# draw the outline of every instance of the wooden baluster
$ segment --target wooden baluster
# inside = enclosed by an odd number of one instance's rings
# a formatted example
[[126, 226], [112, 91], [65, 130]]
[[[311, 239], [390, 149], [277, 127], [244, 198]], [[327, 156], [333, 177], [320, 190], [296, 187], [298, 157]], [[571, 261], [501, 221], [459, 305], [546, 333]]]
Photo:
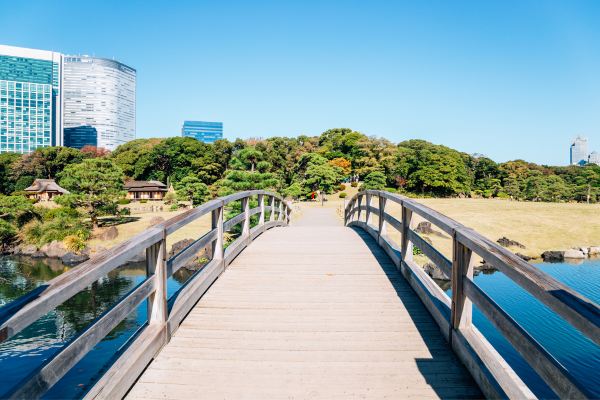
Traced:
[[362, 195], [359, 195], [358, 198], [358, 206], [357, 217], [357, 221], [360, 221], [361, 217], [361, 212], [360, 208], [362, 204]]
[[263, 226], [263, 233], [264, 231], [265, 215], [264, 194], [259, 194], [258, 197], [258, 201], [260, 209], [259, 220], [258, 222], [259, 226]]
[[402, 261], [404, 262], [413, 261], [413, 244], [408, 238], [408, 231], [413, 229], [413, 212], [406, 207], [402, 207], [402, 234], [401, 241], [402, 239], [401, 253]]
[[242, 235], [244, 236], [245, 235], [248, 239], [246, 244], [250, 244], [251, 240], [250, 235], [250, 196], [247, 197], [243, 198], [241, 201], [241, 213], [245, 213], [245, 217], [242, 223]]
[[366, 204], [367, 208], [366, 213], [366, 223], [367, 225], [372, 224], [372, 214], [371, 210], [372, 204], [372, 197], [374, 197], [370, 194], [367, 194], [366, 197]]
[[166, 269], [166, 231], [162, 229], [163, 233], [163, 239], [147, 248], [146, 251], [146, 273], [148, 277], [156, 274], [156, 282], [155, 291], [147, 298], [147, 315], [149, 324], [162, 324], [166, 322], [167, 318], [167, 291], [166, 286], [167, 282]]
[[278, 220], [283, 221], [283, 202], [284, 201], [280, 200], [278, 202], [278, 209], [279, 211]]
[[379, 196], [379, 236], [383, 236], [387, 235], [387, 221], [385, 221], [385, 215], [387, 212], [387, 200], [385, 197]]
[[463, 292], [463, 279], [466, 277], [473, 279], [473, 256], [472, 251], [461, 243], [457, 241], [455, 235], [453, 235], [453, 262], [452, 291], [451, 320], [452, 328], [456, 330], [461, 329], [467, 329], [472, 327], [472, 303]]
[[275, 197], [271, 196], [269, 201], [271, 209], [270, 214], [269, 220], [270, 222], [275, 220]]
[[292, 201], [288, 201], [287, 204], [287, 222], [288, 226], [292, 227], [293, 211], [293, 203]]
[[212, 259], [216, 261], [221, 263], [221, 270], [224, 270], [223, 259], [223, 249], [224, 245], [223, 234], [223, 218], [224, 206], [222, 206], [212, 211], [211, 219], [211, 223], [212, 229], [216, 229], [217, 233], [216, 239], [212, 244]]

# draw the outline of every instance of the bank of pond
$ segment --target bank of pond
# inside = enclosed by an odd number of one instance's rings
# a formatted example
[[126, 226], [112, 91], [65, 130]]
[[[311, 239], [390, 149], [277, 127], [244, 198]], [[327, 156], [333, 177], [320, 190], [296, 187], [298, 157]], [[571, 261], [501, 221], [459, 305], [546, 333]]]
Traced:
[[[4, 343], [0, 345], [0, 374], [3, 383], [0, 387], [0, 397], [11, 385], [5, 383], [17, 383], [132, 289], [145, 279], [145, 263], [134, 263], [117, 268]], [[573, 373], [594, 395], [600, 398], [600, 348], [500, 272], [492, 270], [484, 271], [474, 278], [475, 282], [503, 308], [561, 363]], [[115, 328], [43, 396], [48, 399], [81, 399], [114, 360], [116, 354], [123, 345], [147, 320], [145, 301]], [[0, 258], [0, 307], [72, 268], [55, 259], [34, 259], [27, 257], [18, 256]], [[600, 257], [593, 256], [585, 260], [549, 263], [532, 261], [534, 265], [596, 303], [600, 303]], [[554, 393], [482, 314], [474, 306], [473, 321], [476, 326], [539, 398], [556, 398]], [[173, 295], [195, 272], [181, 268], [168, 281], [168, 295]], [[452, 290], [448, 282], [436, 281], [450, 297]]]

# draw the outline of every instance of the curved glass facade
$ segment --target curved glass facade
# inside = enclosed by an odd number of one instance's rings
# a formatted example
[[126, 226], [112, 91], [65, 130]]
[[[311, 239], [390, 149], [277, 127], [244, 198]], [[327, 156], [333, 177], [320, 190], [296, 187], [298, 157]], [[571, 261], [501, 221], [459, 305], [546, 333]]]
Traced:
[[[105, 148], [112, 151], [122, 144], [135, 139], [135, 117], [136, 71], [117, 61], [94, 57], [64, 56], [63, 66], [64, 70], [63, 79], [63, 110], [64, 146], [80, 148], [87, 144]], [[96, 138], [92, 137], [95, 132]]]

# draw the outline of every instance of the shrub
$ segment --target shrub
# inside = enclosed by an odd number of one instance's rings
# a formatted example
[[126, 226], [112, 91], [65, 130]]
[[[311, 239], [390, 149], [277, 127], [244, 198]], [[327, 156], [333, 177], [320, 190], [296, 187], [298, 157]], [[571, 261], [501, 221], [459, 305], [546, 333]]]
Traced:
[[66, 207], [62, 207], [54, 209], [53, 209], [47, 212], [45, 215], [44, 219], [47, 221], [52, 221], [56, 217], [60, 215], [63, 216], [74, 218], [78, 218], [80, 215], [78, 211], [74, 209]]
[[510, 197], [508, 194], [501, 192], [500, 192], [496, 195], [499, 197], [503, 199], [506, 199]]
[[23, 229], [23, 235], [27, 242], [40, 246], [46, 243], [50, 243], [54, 240], [61, 241], [68, 236], [78, 236], [83, 242], [91, 236], [90, 223], [77, 218], [68, 217], [63, 214], [58, 214], [53, 220], [44, 222], [34, 221], [26, 225]]
[[346, 189], [346, 185], [342, 184], [340, 184], [338, 188], [338, 189], [342, 191]]
[[128, 208], [123, 208], [123, 209], [119, 211], [118, 215], [121, 216], [127, 216], [131, 215], [131, 210]]
[[177, 201], [177, 196], [173, 193], [168, 193], [164, 196], [163, 201], [165, 205], [168, 205], [175, 204]]
[[128, 204], [130, 203], [130, 199], [126, 198], [122, 198], [117, 201], [118, 204], [123, 205]]
[[68, 235], [70, 236], [66, 236], [63, 240], [64, 246], [69, 250], [78, 252], [81, 250], [86, 247], [86, 246], [83, 240], [79, 237], [75, 235]]
[[169, 211], [177, 211], [179, 207], [178, 206], [177, 204], [174, 204], [170, 206]]
[[140, 200], [140, 203], [144, 204], [147, 203], [147, 200]]
[[386, 188], [385, 190], [390, 193], [395, 193], [393, 194], [397, 193], [397, 189], [393, 188]]
[[419, 248], [415, 246], [413, 248], [413, 255], [419, 255], [423, 254]]
[[351, 185], [353, 187], [357, 187], [358, 185], [358, 183], [356, 182], [352, 182]]
[[31, 199], [27, 200], [30, 202], [28, 203], [35, 204], [37, 203], [41, 200], [38, 198], [33, 198], [35, 199]]
[[345, 198], [347, 195], [347, 194], [343, 192], [339, 194], [340, 199], [341, 198]]

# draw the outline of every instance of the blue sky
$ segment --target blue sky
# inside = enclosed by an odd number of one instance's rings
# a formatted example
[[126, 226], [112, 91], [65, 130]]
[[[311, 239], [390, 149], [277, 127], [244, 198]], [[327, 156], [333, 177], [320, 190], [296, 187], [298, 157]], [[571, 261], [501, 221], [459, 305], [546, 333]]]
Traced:
[[182, 121], [188, 119], [224, 122], [225, 138], [317, 135], [329, 128], [348, 127], [370, 135], [383, 136], [396, 143], [416, 137], [470, 153], [482, 153], [498, 162], [521, 158], [541, 164], [568, 165], [570, 138], [578, 134], [589, 137], [590, 150], [600, 150], [600, 1], [361, 1], [311, 1], [293, 2], [271, 1], [104, 1], [98, 2], [32, 0], [1, 5], [3, 17], [0, 44], [59, 51], [66, 54], [86, 54], [115, 59], [137, 69], [137, 138], [179, 136]]

